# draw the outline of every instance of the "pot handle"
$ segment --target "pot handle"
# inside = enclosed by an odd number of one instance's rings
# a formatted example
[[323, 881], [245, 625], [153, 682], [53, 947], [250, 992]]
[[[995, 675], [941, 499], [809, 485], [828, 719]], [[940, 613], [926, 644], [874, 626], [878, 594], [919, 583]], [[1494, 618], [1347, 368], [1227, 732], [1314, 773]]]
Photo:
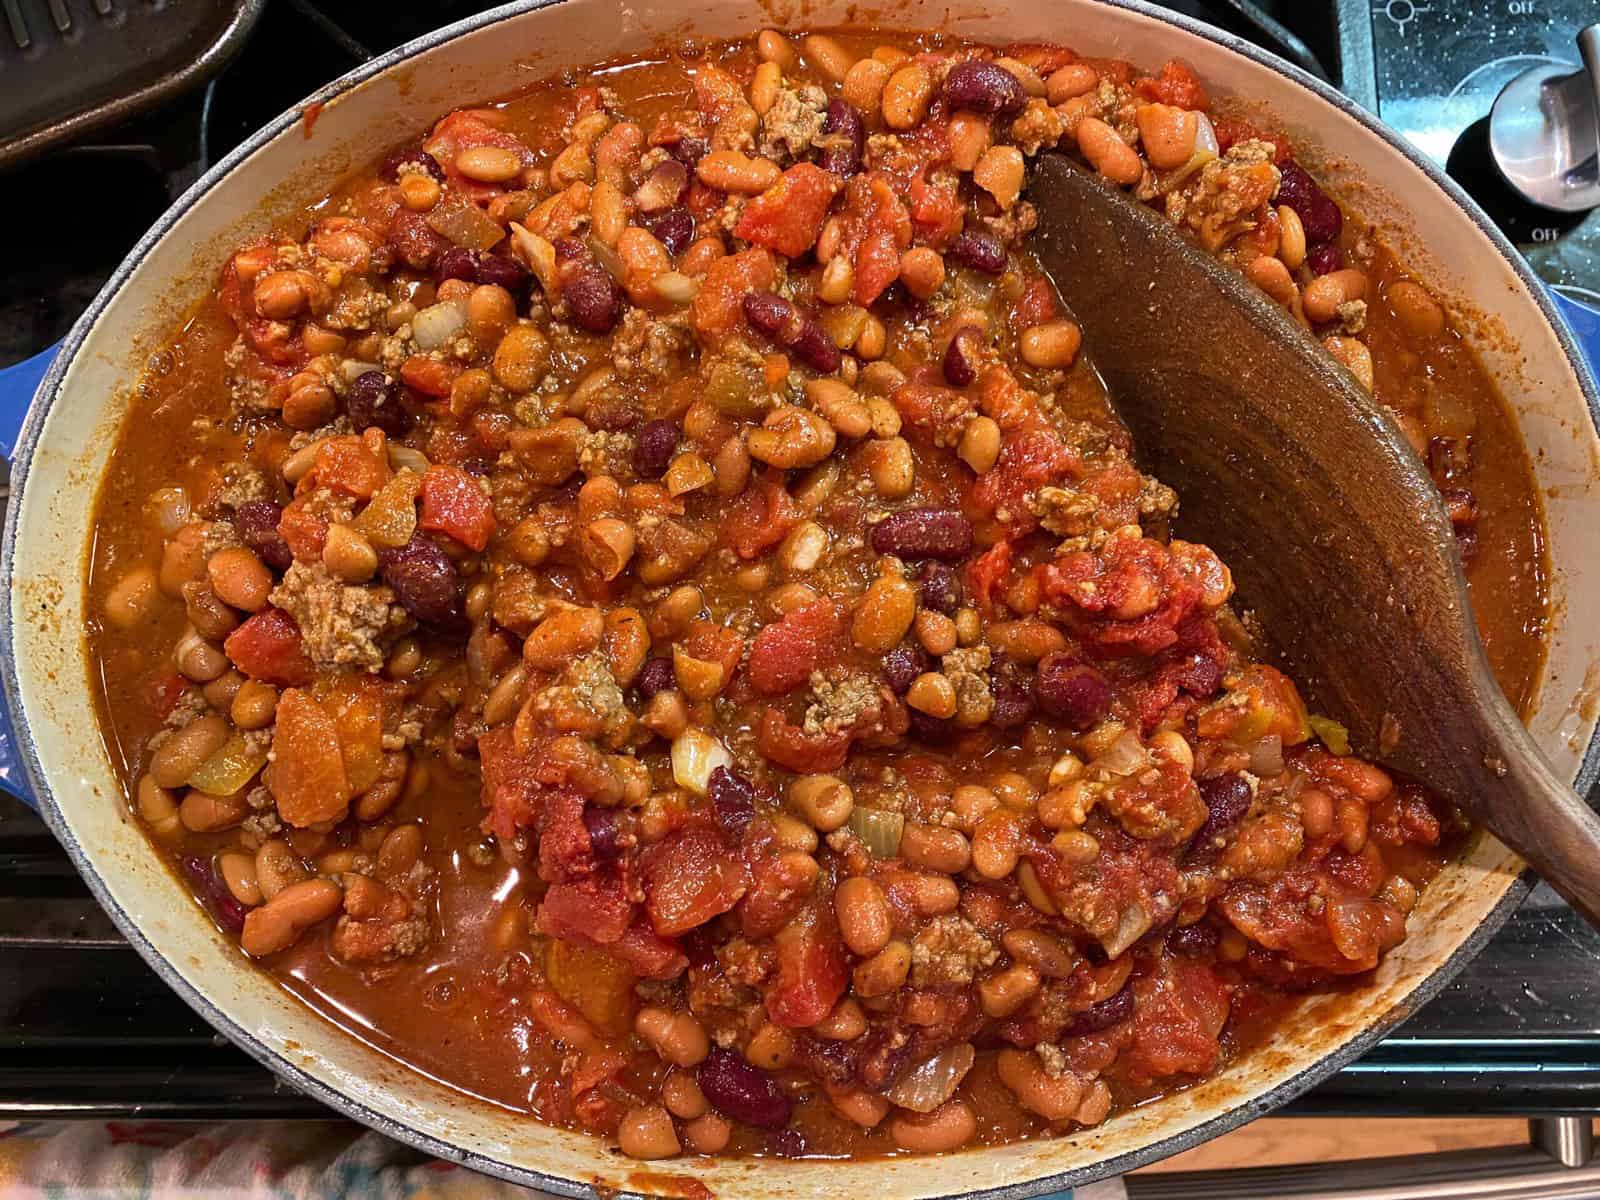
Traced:
[[[56, 356], [58, 347], [52, 346], [33, 357], [0, 370], [0, 454], [7, 462], [11, 460], [22, 425], [40, 383]], [[30, 807], [38, 808], [17, 750], [17, 740], [4, 697], [0, 695], [0, 789], [18, 798]]]

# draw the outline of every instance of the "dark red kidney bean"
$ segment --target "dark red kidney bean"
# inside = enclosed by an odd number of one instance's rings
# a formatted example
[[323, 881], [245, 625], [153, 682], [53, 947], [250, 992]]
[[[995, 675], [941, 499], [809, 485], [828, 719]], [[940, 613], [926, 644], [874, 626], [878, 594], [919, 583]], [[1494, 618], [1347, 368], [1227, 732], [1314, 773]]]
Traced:
[[679, 444], [681, 431], [677, 423], [666, 418], [649, 421], [640, 431], [635, 445], [634, 464], [640, 475], [649, 478], [659, 478], [670, 464]]
[[663, 691], [670, 690], [676, 686], [675, 670], [671, 659], [662, 657], [648, 659], [641, 669], [636, 684], [643, 696], [649, 698]]
[[964, 594], [959, 576], [955, 570], [946, 564], [935, 560], [923, 562], [915, 577], [920, 581], [921, 602], [922, 606], [953, 617], [961, 606]]
[[838, 370], [842, 360], [838, 348], [817, 320], [805, 313], [784, 297], [769, 291], [747, 293], [741, 304], [747, 321], [752, 327], [788, 348], [803, 363], [821, 373], [830, 374]]
[[531, 279], [531, 273], [520, 261], [505, 255], [483, 254], [478, 262], [475, 278], [477, 283], [485, 285], [497, 285], [504, 288], [515, 296], [526, 289]]
[[622, 300], [620, 289], [608, 273], [596, 265], [579, 269], [564, 281], [562, 294], [568, 305], [574, 323], [583, 330], [597, 334], [609, 333], [615, 326], [620, 316]]
[[1110, 684], [1098, 670], [1084, 663], [1069, 651], [1055, 651], [1045, 656], [1037, 665], [1033, 692], [1035, 700], [1044, 711], [1062, 720], [1075, 729], [1087, 729], [1104, 717], [1109, 709], [1112, 696]]
[[1220, 941], [1220, 934], [1214, 926], [1203, 921], [1174, 930], [1168, 937], [1166, 945], [1172, 952], [1191, 957], [1207, 957], [1214, 951]]
[[652, 214], [641, 214], [639, 218], [640, 224], [655, 236], [674, 257], [681, 254], [694, 240], [696, 226], [693, 216], [687, 208], [680, 206], [673, 206]]
[[418, 620], [436, 624], [450, 624], [462, 615], [459, 574], [451, 559], [432, 541], [418, 533], [404, 547], [379, 549], [379, 565], [381, 578], [394, 591], [397, 601]]
[[791, 1101], [771, 1077], [749, 1063], [735, 1051], [714, 1047], [698, 1067], [697, 1080], [708, 1101], [723, 1115], [747, 1124], [767, 1129], [780, 1129], [788, 1124], [792, 1109]]
[[1222, 668], [1215, 660], [1202, 654], [1194, 653], [1174, 674], [1175, 682], [1191, 695], [1203, 698], [1213, 695], [1220, 687], [1223, 673]]
[[1214, 843], [1243, 817], [1252, 803], [1253, 794], [1247, 781], [1237, 772], [1194, 781], [1208, 810], [1207, 818], [1195, 835], [1191, 844], [1196, 855], [1214, 854], [1217, 848]]
[[210, 861], [198, 856], [183, 856], [182, 866], [196, 888], [205, 907], [224, 928], [236, 935], [244, 929], [246, 909], [230, 892]]
[[930, 659], [921, 647], [911, 643], [903, 643], [889, 650], [882, 660], [881, 671], [886, 683], [896, 695], [904, 695], [918, 676], [929, 669]]
[[1306, 263], [1315, 275], [1324, 275], [1344, 268], [1345, 260], [1341, 246], [1334, 240], [1312, 246], [1307, 252]]
[[920, 559], [931, 558], [947, 561], [959, 560], [967, 555], [973, 547], [974, 532], [971, 522], [958, 511], [928, 508], [904, 509], [891, 514], [873, 527], [870, 542], [875, 552], [905, 559]]
[[1002, 243], [992, 235], [978, 230], [964, 229], [955, 236], [945, 253], [947, 258], [961, 265], [989, 274], [998, 275], [1004, 271], [1006, 262], [1006, 252]]
[[985, 113], [991, 115], [1013, 115], [1025, 108], [1027, 96], [1019, 80], [1008, 71], [994, 63], [976, 59], [970, 59], [956, 64], [947, 74], [942, 92], [950, 108]]
[[828, 104], [819, 142], [824, 147], [817, 163], [825, 170], [843, 179], [847, 179], [860, 170], [865, 139], [864, 128], [860, 115], [847, 101], [835, 98]]
[[592, 850], [597, 858], [603, 861], [612, 861], [622, 856], [628, 847], [624, 845], [620, 820], [615, 810], [607, 809], [589, 804], [583, 808], [582, 819], [589, 836]]
[[361, 432], [370, 427], [376, 427], [384, 431], [390, 438], [402, 436], [411, 426], [411, 418], [401, 404], [401, 391], [397, 384], [387, 378], [383, 372], [374, 370], [362, 373], [352, 384], [346, 400], [346, 410], [355, 430]]
[[1133, 1015], [1135, 1004], [1131, 989], [1126, 987], [1114, 996], [1073, 1016], [1061, 1032], [1060, 1037], [1076, 1037], [1105, 1030], [1128, 1019]]
[[971, 326], [962, 326], [952, 336], [942, 360], [942, 373], [947, 382], [955, 387], [964, 388], [976, 379], [978, 363], [978, 334]]
[[731, 838], [740, 839], [755, 816], [756, 788], [747, 778], [727, 767], [718, 767], [712, 773], [708, 782], [707, 794], [711, 801], [718, 824]]
[[669, 151], [674, 159], [692, 170], [709, 149], [708, 139], [696, 136], [682, 138], [670, 146]]
[[446, 174], [441, 164], [423, 148], [422, 142], [418, 139], [392, 152], [386, 157], [380, 170], [382, 177], [392, 182], [398, 179], [400, 167], [407, 164], [420, 165], [435, 180], [442, 183], [446, 181]]
[[1332, 200], [1306, 171], [1296, 163], [1291, 162], [1282, 166], [1279, 188], [1275, 198], [1277, 203], [1288, 206], [1300, 217], [1308, 243], [1314, 244], [1336, 240], [1342, 230], [1342, 212], [1336, 202]]
[[993, 686], [994, 703], [989, 722], [999, 728], [1013, 728], [1026, 722], [1033, 714], [1035, 707], [1030, 679], [1026, 677], [1011, 678], [1002, 676], [996, 680]]
[[559, 238], [552, 243], [558, 263], [565, 264], [575, 262], [582, 262], [586, 263], [592, 261], [592, 255], [587, 246], [582, 240], [574, 238]]
[[479, 253], [466, 247], [451, 246], [440, 254], [435, 267], [435, 273], [441, 281], [453, 279], [468, 281], [476, 281], [479, 265]]
[[282, 515], [282, 507], [269, 499], [246, 501], [235, 509], [233, 523], [241, 541], [270, 567], [279, 571], [286, 571], [293, 563], [293, 555], [287, 542], [279, 532], [278, 528]]

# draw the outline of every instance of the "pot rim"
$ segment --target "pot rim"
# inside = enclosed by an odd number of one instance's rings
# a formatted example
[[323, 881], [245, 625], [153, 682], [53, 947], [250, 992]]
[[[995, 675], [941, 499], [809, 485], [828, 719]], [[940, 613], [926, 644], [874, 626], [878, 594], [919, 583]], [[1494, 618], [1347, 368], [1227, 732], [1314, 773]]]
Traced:
[[[154, 971], [205, 1020], [264, 1067], [337, 1112], [429, 1154], [513, 1182], [572, 1198], [594, 1194], [588, 1183], [498, 1161], [398, 1121], [337, 1090], [277, 1053], [223, 1012], [163, 954], [113, 898], [65, 818], [37, 754], [15, 664], [13, 605], [0, 603], [0, 684], [17, 733], [18, 753], [45, 820], [102, 907]], [[17, 439], [0, 559], [0, 587], [12, 592], [22, 498], [47, 414], [59, 398], [60, 384], [94, 328], [134, 272], [177, 221], [246, 158], [302, 121], [304, 112], [426, 52], [500, 21], [561, 4], [567, 0], [513, 0], [411, 40], [350, 70], [264, 125], [196, 180], [145, 233], [72, 328], [37, 390]], [[1078, 1168], [1012, 1184], [948, 1194], [944, 1200], [1024, 1200], [1130, 1170], [1193, 1147], [1280, 1107], [1360, 1056], [1435, 995], [1481, 950], [1527, 896], [1536, 879], [1524, 868], [1471, 935], [1403, 997], [1359, 1033], [1266, 1092], [1186, 1131]], [[1446, 197], [1463, 210], [1521, 282], [1555, 336], [1582, 391], [1591, 422], [1600, 432], [1600, 388], [1566, 325], [1526, 260], [1469, 196], [1415, 147], [1354, 101], [1302, 69], [1222, 29], [1140, 0], [1091, 0], [1178, 28], [1270, 69], [1348, 116], [1417, 166]], [[1587, 746], [1573, 786], [1583, 792], [1600, 779], [1600, 732], [1597, 728]]]

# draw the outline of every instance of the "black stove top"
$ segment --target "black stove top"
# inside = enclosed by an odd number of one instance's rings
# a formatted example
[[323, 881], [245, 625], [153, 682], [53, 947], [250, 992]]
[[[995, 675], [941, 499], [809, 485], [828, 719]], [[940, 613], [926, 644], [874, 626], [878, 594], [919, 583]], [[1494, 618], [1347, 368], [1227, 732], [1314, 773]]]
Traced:
[[[324, 1112], [218, 1037], [148, 970], [100, 912], [37, 816], [0, 794], [0, 1107], [0, 1116], [311, 1116]], [[401, 6], [381, 0], [275, 0], [236, 59], [211, 84], [87, 145], [64, 150], [12, 172], [4, 181], [11, 196], [49, 196], [0, 226], [0, 368], [43, 351], [63, 335], [143, 230], [198, 174], [256, 127], [366, 57], [484, 6], [455, 0]], [[1555, 222], [1498, 192], [1482, 146], [1481, 122], [1500, 85], [1541, 55], [1575, 62], [1573, 37], [1582, 21], [1596, 18], [1592, 0], [1275, 0], [1176, 0], [1168, 6], [1219, 24], [1299, 62], [1378, 112], [1466, 184], [1525, 250], [1545, 279], [1577, 291], [1600, 292], [1600, 217]], [[1373, 1052], [1296, 1103], [1298, 1112], [1559, 1114], [1600, 1111], [1600, 937], [1542, 889], [1445, 992]]]

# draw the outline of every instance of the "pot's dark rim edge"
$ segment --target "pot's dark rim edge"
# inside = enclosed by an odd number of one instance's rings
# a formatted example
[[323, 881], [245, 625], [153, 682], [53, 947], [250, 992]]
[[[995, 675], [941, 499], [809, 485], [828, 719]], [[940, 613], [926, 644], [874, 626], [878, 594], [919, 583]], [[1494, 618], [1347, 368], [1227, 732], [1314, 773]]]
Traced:
[[[15, 666], [13, 607], [0, 603], [0, 680], [19, 740], [18, 751], [46, 821], [99, 902], [151, 968], [201, 1016], [263, 1066], [336, 1111], [428, 1153], [510, 1181], [570, 1197], [594, 1196], [589, 1184], [488, 1158], [406, 1125], [333, 1088], [281, 1056], [220, 1011], [163, 956], [112, 897], [62, 815], [37, 756]], [[41, 383], [18, 438], [13, 461], [10, 498], [0, 550], [0, 579], [12, 594], [20, 502], [46, 415], [57, 400], [60, 384], [94, 326], [133, 273], [177, 222], [234, 168], [299, 121], [307, 105], [325, 102], [401, 63], [506, 18], [554, 6], [566, 0], [517, 0], [434, 31], [373, 59], [322, 88], [253, 134], [190, 186], [140, 240], [63, 341], [60, 352]], [[1446, 985], [1504, 923], [1533, 886], [1526, 871], [1505, 892], [1479, 927], [1441, 964], [1360, 1033], [1268, 1091], [1204, 1123], [1141, 1148], [1070, 1171], [996, 1188], [947, 1194], [946, 1200], [1023, 1200], [1126, 1171], [1192, 1147], [1254, 1119], [1297, 1096], [1364, 1053]], [[1584, 394], [1592, 423], [1600, 430], [1600, 390], [1538, 278], [1505, 236], [1458, 186], [1403, 139], [1354, 102], [1297, 67], [1229, 33], [1137, 0], [1095, 0], [1198, 36], [1272, 70], [1316, 95], [1403, 155], [1467, 214], [1525, 287], [1558, 340]], [[1600, 774], [1600, 733], [1590, 739], [1576, 784], [1586, 790]]]

